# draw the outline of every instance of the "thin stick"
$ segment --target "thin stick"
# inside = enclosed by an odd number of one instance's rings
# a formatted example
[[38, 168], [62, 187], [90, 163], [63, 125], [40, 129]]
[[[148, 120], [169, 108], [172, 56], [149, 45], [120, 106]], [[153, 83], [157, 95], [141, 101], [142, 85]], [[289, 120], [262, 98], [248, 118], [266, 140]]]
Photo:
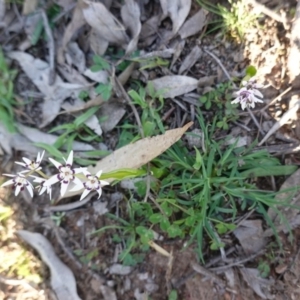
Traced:
[[273, 104], [284, 95], [292, 89], [291, 85], [289, 88], [288, 88], [280, 94], [269, 103], [263, 108], [262, 108], [261, 112], [264, 112], [267, 108]]
[[232, 81], [231, 77], [222, 63], [213, 53], [205, 49], [203, 50], [212, 57], [219, 65], [228, 79], [228, 80], [232, 82], [233, 86], [236, 87], [235, 83]]
[[44, 10], [42, 9], [40, 10], [43, 20], [44, 28], [48, 38], [49, 58], [50, 71], [49, 72], [49, 85], [53, 85], [55, 81], [55, 45], [54, 40], [51, 29], [49, 25], [48, 19], [46, 14]]
[[254, 8], [256, 8], [262, 12], [264, 14], [268, 16], [276, 21], [284, 24], [285, 27], [287, 22], [286, 18], [283, 17], [273, 11], [265, 6], [259, 3], [255, 0], [247, 0], [248, 3], [252, 4]]

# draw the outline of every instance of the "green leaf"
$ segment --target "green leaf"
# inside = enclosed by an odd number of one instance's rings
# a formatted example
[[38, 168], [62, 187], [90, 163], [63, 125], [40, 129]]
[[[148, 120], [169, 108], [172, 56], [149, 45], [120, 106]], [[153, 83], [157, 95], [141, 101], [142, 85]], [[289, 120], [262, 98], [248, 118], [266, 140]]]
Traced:
[[178, 298], [178, 294], [176, 290], [172, 290], [169, 295], [168, 298], [168, 300], [177, 300]]
[[102, 68], [99, 70], [106, 70], [104, 69], [108, 70], [110, 69], [110, 65], [106, 60], [101, 57], [97, 55], [94, 55], [93, 58], [93, 62], [96, 63], [94, 64], [99, 66]]
[[111, 97], [112, 91], [112, 85], [110, 83], [106, 84], [100, 83], [95, 89], [95, 91], [96, 93], [101, 95], [103, 99], [103, 100], [107, 101]]
[[195, 162], [193, 166], [193, 167], [195, 170], [199, 170], [201, 168], [202, 162], [202, 158], [200, 153], [198, 149], [194, 146], [195, 152], [196, 150], [196, 155]]
[[59, 125], [49, 130], [48, 133], [52, 133], [56, 131], [63, 130], [71, 130], [69, 131], [75, 130], [75, 128], [74, 124], [70, 123], [67, 124]]
[[153, 214], [149, 217], [149, 221], [154, 224], [156, 224], [160, 222], [161, 222], [162, 218], [163, 220], [163, 215], [160, 213], [155, 213]]
[[181, 236], [183, 232], [182, 231], [178, 225], [174, 224], [172, 224], [167, 230], [168, 234], [170, 238], [174, 238], [178, 236]]
[[75, 119], [73, 123], [76, 127], [78, 127], [86, 121], [98, 111], [99, 107], [97, 106], [89, 108], [85, 113], [84, 113]]
[[247, 74], [250, 78], [256, 75], [257, 71], [257, 69], [253, 66], [251, 65], [247, 67], [246, 70], [246, 76]]
[[164, 218], [163, 218], [160, 223], [160, 229], [164, 231], [167, 231], [170, 226], [170, 223], [168, 219]]
[[215, 224], [217, 225], [215, 226], [219, 234], [224, 234], [235, 229], [236, 227], [236, 225], [234, 224], [218, 223], [219, 224]]
[[101, 176], [101, 179], [110, 179], [112, 178], [120, 180], [127, 178], [131, 178], [143, 176], [147, 174], [148, 173], [144, 170], [140, 169], [133, 169], [126, 168], [122, 169], [118, 169], [118, 170], [107, 173], [103, 173]]
[[103, 70], [103, 67], [100, 65], [95, 65], [91, 66], [90, 70], [93, 72], [98, 72]]
[[246, 170], [240, 173], [241, 176], [246, 178], [251, 177], [256, 177], [275, 176], [285, 176], [290, 175], [296, 171], [298, 167], [297, 166], [289, 165], [285, 165], [283, 166], [269, 166], [265, 168], [261, 167], [254, 168], [252, 169]]
[[56, 148], [52, 145], [51, 145], [44, 143], [34, 143], [35, 146], [45, 149], [48, 153], [57, 158], [60, 158], [61, 161], [63, 157], [63, 154]]

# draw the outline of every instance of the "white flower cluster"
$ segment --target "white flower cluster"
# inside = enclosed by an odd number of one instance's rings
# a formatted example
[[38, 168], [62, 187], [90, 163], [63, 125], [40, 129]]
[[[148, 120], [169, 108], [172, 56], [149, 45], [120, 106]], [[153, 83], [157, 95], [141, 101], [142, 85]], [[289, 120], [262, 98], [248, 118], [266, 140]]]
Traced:
[[243, 81], [242, 84], [243, 86], [239, 91], [235, 92], [235, 94], [236, 98], [230, 103], [235, 104], [240, 104], [243, 110], [247, 107], [255, 108], [255, 103], [258, 102], [263, 103], [263, 101], [259, 98], [263, 98], [263, 97], [262, 93], [257, 89], [262, 88], [263, 88], [263, 85], [257, 83], [255, 79], [251, 79], [248, 81]]
[[[34, 188], [32, 183], [28, 180], [33, 177], [33, 182], [40, 184], [35, 188], [39, 188], [39, 195], [43, 194], [46, 191], [49, 195], [51, 200], [52, 186], [57, 183], [61, 183], [60, 191], [62, 197], [66, 192], [71, 182], [76, 185], [69, 191], [76, 191], [83, 190], [80, 200], [84, 199], [91, 191], [97, 191], [99, 199], [102, 193], [102, 187], [110, 183], [99, 179], [102, 173], [102, 171], [97, 172], [97, 174], [93, 175], [88, 172], [86, 168], [72, 168], [73, 160], [73, 151], [71, 151], [66, 161], [64, 158], [65, 164], [62, 164], [51, 158], [49, 158], [50, 162], [58, 169], [58, 173], [49, 178], [41, 171], [42, 169], [40, 165], [44, 155], [44, 151], [42, 154], [38, 153], [36, 161], [31, 161], [30, 159], [23, 157], [23, 162], [15, 162], [27, 169], [20, 172], [16, 175], [12, 174], [2, 174], [12, 178], [1, 185], [1, 187], [10, 185], [14, 188], [16, 196], [26, 188], [32, 198]], [[77, 174], [79, 174], [82, 173], [83, 180], [81, 180]], [[37, 173], [43, 177], [34, 176], [33, 173]]]

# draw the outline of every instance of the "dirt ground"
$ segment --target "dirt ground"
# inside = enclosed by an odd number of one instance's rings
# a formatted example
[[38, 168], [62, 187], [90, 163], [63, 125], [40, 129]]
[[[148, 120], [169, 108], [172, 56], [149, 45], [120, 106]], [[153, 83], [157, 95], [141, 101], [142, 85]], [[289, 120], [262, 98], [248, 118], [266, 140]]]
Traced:
[[[29, 299], [56, 299], [49, 270], [41, 261], [39, 253], [23, 241], [16, 232], [22, 230], [39, 233], [46, 237], [53, 247], [56, 254], [75, 276], [79, 299], [88, 300], [99, 299], [150, 300], [251, 299], [300, 299], [300, 238], [299, 221], [294, 214], [292, 227], [293, 239], [286, 233], [280, 231], [279, 238], [283, 245], [281, 250], [271, 234], [264, 241], [264, 246], [258, 251], [245, 251], [245, 244], [232, 232], [223, 237], [226, 242], [225, 252], [211, 251], [208, 246], [204, 247], [205, 263], [200, 263], [193, 244], [185, 248], [187, 240], [163, 238], [155, 242], [171, 255], [166, 256], [153, 248], [144, 253], [136, 265], [124, 266], [117, 258], [125, 246], [124, 238], [117, 242], [115, 236], [121, 235], [117, 227], [94, 236], [89, 233], [106, 226], [114, 227], [117, 223], [102, 212], [105, 208], [111, 215], [126, 210], [127, 191], [119, 184], [106, 187], [100, 200], [94, 195], [77, 207], [55, 210], [56, 205], [67, 205], [76, 202], [78, 197], [71, 197], [50, 203], [47, 195], [31, 197], [22, 194], [15, 198], [9, 189], [1, 188], [1, 207], [10, 207], [12, 212], [8, 219], [1, 220], [0, 265], [9, 260], [9, 253], [26, 256], [30, 264], [21, 263], [29, 270], [24, 277], [10, 266], [5, 269], [0, 267], [0, 299], [6, 300]], [[246, 30], [243, 41], [237, 41], [218, 30], [206, 35], [212, 26], [209, 22], [215, 19], [212, 13], [205, 13], [202, 28], [187, 37], [176, 34], [168, 38], [172, 29], [172, 19], [168, 17], [159, 22], [158, 17], [161, 13], [160, 1], [137, 1], [141, 9], [142, 26], [147, 22], [153, 26], [152, 30], [143, 27], [138, 40], [137, 48], [147, 53], [174, 49], [173, 54], [165, 59], [173, 62], [171, 67], [160, 66], [151, 70], [133, 71], [129, 77], [145, 82], [167, 75], [177, 75], [185, 59], [197, 45], [202, 54], [181, 73], [204, 81], [194, 92], [175, 100], [166, 99], [162, 114], [166, 115], [165, 125], [173, 129], [195, 119], [195, 99], [228, 80], [227, 75], [239, 78], [247, 66], [252, 65], [258, 69], [257, 79], [268, 87], [264, 88], [265, 105], [271, 104], [263, 113], [260, 106], [252, 111], [267, 133], [276, 121], [289, 109], [292, 97], [299, 94], [300, 82], [297, 78], [291, 79], [288, 72], [288, 58], [290, 51], [290, 39], [297, 1], [259, 1], [268, 11], [261, 13], [258, 27]], [[86, 22], [80, 25], [79, 19], [71, 25], [77, 1], [46, 1], [48, 10], [55, 2], [61, 9], [51, 29], [55, 43], [55, 70], [68, 83], [78, 84], [83, 76], [79, 65], [73, 68], [66, 58], [65, 65], [60, 64], [62, 44], [67, 43], [72, 39], [82, 49], [87, 62], [91, 62], [91, 53], [99, 51], [103, 45], [95, 44], [97, 40], [89, 38], [95, 33]], [[55, 117], [43, 118], [43, 102], [46, 98], [20, 67], [21, 62], [11, 62], [11, 66], [19, 70], [14, 85], [17, 102], [22, 105], [15, 107], [16, 122], [46, 132], [55, 126], [69, 122], [71, 113], [60, 114], [60, 106]], [[11, 21], [0, 28], [0, 43], [5, 53], [18, 50], [30, 53], [33, 57], [48, 61], [49, 40], [42, 38], [34, 45], [30, 44], [29, 36], [33, 34], [32, 25], [24, 11], [25, 3], [12, 2], [6, 5], [6, 16], [11, 16]], [[270, 139], [268, 144], [256, 148], [264, 148], [287, 164], [299, 165], [299, 144], [300, 134], [298, 117], [282, 125]], [[14, 163], [33, 150], [19, 135], [18, 142], [14, 141], [7, 148], [2, 144], [1, 173], [14, 173], [19, 170]], [[103, 133], [103, 143], [106, 149], [115, 150], [120, 137], [120, 130], [114, 124], [111, 129]], [[249, 127], [252, 131], [245, 130], [239, 133], [252, 141], [256, 138], [258, 130], [246, 111], [239, 111], [244, 125]], [[118, 100], [114, 111], [126, 108], [122, 117], [114, 116], [112, 120], [136, 122], [130, 107], [124, 100]], [[99, 1], [105, 4], [112, 2], [111, 12], [120, 19], [120, 3], [116, 1]], [[187, 19], [196, 14], [202, 7], [193, 0]], [[273, 183], [278, 191], [287, 178], [281, 176]], [[263, 179], [258, 184], [267, 189], [272, 185], [271, 179]], [[214, 111], [207, 111], [205, 117], [210, 119]], [[71, 74], [63, 71], [66, 66], [70, 66]], [[219, 138], [229, 133], [225, 130], [219, 133]], [[259, 226], [266, 232], [266, 225], [263, 221]], [[29, 279], [28, 274], [35, 275], [40, 279]], [[54, 198], [58, 200], [59, 191], [54, 191]], [[73, 26], [70, 38], [65, 34]], [[250, 243], [255, 244], [256, 233]], [[268, 267], [267, 276], [261, 276]], [[42, 8], [36, 5], [34, 12]], [[28, 133], [20, 136], [28, 138]], [[122, 46], [114, 44], [115, 49]]]

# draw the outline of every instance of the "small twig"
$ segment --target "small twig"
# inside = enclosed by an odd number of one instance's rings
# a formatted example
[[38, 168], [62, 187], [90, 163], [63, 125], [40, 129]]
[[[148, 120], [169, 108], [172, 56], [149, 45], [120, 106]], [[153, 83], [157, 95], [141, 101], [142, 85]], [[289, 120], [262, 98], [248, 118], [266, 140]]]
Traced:
[[220, 278], [215, 274], [211, 271], [207, 269], [204, 267], [200, 266], [200, 265], [195, 263], [195, 264], [192, 265], [193, 270], [194, 270], [198, 273], [208, 277], [212, 278], [213, 282], [214, 281], [222, 287], [225, 288], [226, 284], [226, 282]]
[[218, 267], [211, 268], [208, 270], [216, 272], [221, 272], [225, 271], [229, 268], [236, 266], [238, 266], [244, 263], [252, 260], [258, 256], [264, 253], [265, 251], [265, 249], [262, 250], [254, 254], [249, 256], [244, 259], [238, 261], [230, 264]]
[[23, 279], [13, 279], [7, 278], [1, 275], [0, 276], [0, 282], [7, 285], [14, 286], [22, 286], [26, 288], [32, 289], [38, 292], [33, 286]]
[[261, 134], [263, 135], [265, 134], [257, 120], [253, 113], [249, 108], [250, 107], [245, 107], [247, 108], [247, 112], [249, 113], [256, 126]]
[[284, 18], [270, 9], [263, 5], [259, 3], [255, 0], [248, 0], [248, 3], [252, 4], [253, 7], [258, 9], [259, 10], [264, 14], [268, 16], [278, 22], [284, 24], [284, 28], [286, 26], [287, 22], [286, 18]]
[[273, 104], [279, 99], [292, 89], [291, 85], [290, 87], [289, 87], [284, 91], [276, 97], [269, 103], [263, 108], [261, 109], [261, 113], [265, 111], [267, 108]]
[[222, 63], [216, 56], [216, 55], [209, 51], [205, 49], [203, 50], [212, 57], [219, 65], [230, 82], [232, 82], [233, 86], [236, 87], [236, 86], [232, 79], [231, 78], [231, 77]]
[[55, 45], [54, 40], [51, 29], [49, 25], [48, 19], [46, 14], [44, 10], [42, 9], [40, 10], [43, 20], [44, 28], [48, 38], [49, 58], [49, 64], [50, 68], [49, 73], [49, 85], [53, 85], [55, 81]]

